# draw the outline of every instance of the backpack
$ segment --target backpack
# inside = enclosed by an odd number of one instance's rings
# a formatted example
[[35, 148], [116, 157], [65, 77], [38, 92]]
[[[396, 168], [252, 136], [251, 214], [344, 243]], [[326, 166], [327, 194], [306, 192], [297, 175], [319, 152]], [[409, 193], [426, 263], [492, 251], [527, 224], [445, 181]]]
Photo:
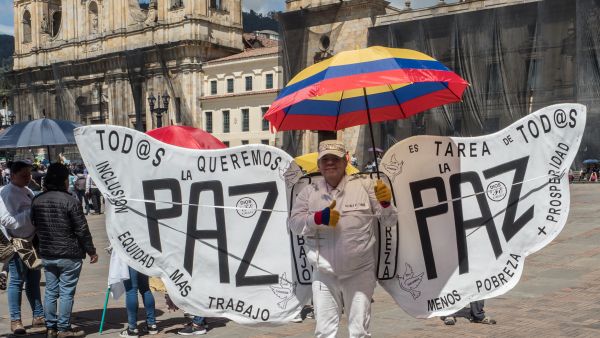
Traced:
[[76, 190], [81, 191], [85, 191], [86, 187], [86, 179], [85, 175], [81, 174], [77, 174], [77, 177], [74, 183], [74, 186]]

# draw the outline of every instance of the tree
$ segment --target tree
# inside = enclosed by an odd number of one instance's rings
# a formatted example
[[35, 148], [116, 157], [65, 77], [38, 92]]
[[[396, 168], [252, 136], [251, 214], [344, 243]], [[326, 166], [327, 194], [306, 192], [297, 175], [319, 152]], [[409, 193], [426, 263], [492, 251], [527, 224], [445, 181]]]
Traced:
[[278, 23], [274, 18], [277, 12], [270, 12], [265, 16], [261, 13], [256, 12], [251, 9], [250, 12], [243, 12], [243, 28], [244, 32], [249, 33], [256, 31], [265, 30], [269, 30], [278, 31], [279, 27]]
[[14, 52], [14, 37], [9, 35], [0, 35], [0, 46], [2, 46], [0, 49], [0, 68], [5, 68], [12, 69], [12, 56]]

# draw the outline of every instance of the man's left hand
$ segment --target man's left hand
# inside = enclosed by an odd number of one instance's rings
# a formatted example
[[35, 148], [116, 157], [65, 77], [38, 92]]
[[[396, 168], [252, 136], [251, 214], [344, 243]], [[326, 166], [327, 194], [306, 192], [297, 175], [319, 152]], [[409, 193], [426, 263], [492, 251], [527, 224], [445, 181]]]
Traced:
[[392, 197], [390, 189], [387, 186], [381, 179], [378, 179], [376, 183], [374, 188], [376, 197], [379, 203], [384, 207], [386, 207], [390, 205], [391, 197]]

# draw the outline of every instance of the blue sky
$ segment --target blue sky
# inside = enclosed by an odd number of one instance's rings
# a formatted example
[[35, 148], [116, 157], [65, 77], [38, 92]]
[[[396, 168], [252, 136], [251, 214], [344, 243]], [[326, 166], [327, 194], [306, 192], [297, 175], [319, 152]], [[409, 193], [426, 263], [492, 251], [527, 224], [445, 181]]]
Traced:
[[[284, 9], [285, 0], [242, 0], [244, 10], [252, 9], [258, 12], [265, 13], [269, 11], [279, 11]], [[0, 34], [13, 34], [13, 0], [0, 0]], [[430, 6], [436, 4], [440, 0], [412, 0], [412, 7], [421, 7]], [[404, 7], [404, 0], [390, 0], [392, 5], [400, 8]], [[455, 2], [458, 0], [447, 0], [447, 2]]]
[[0, 0], [0, 34], [8, 34], [13, 35], [13, 0]]

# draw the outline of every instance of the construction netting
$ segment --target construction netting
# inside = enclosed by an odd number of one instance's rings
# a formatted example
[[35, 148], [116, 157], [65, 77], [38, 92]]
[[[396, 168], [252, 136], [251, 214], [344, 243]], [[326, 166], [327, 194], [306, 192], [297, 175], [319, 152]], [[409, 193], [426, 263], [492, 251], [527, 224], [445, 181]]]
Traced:
[[580, 167], [583, 159], [594, 158], [600, 156], [600, 136], [597, 132], [600, 120], [600, 0], [545, 0], [541, 1], [396, 23], [369, 29], [369, 45], [378, 45], [419, 50], [437, 59], [466, 79], [471, 85], [465, 92], [461, 103], [447, 105], [424, 112], [409, 119], [386, 122], [378, 125], [378, 140], [383, 147], [389, 147], [398, 140], [417, 134], [460, 136], [475, 136], [489, 134], [504, 128], [525, 115], [549, 105], [564, 102], [575, 102], [585, 104], [588, 110], [586, 130], [574, 167]]
[[[319, 16], [312, 15], [309, 9], [280, 13], [278, 17], [281, 49], [279, 64], [282, 68], [283, 85], [287, 83], [290, 79], [306, 67], [331, 56], [330, 51], [337, 51], [336, 44], [345, 18], [341, 16], [343, 4], [339, 3], [328, 6], [326, 10], [319, 10]], [[278, 145], [293, 156], [303, 155], [302, 145], [312, 139], [303, 137], [306, 133], [313, 134], [317, 131], [289, 131], [280, 133]], [[322, 41], [324, 36], [328, 37], [326, 41]], [[310, 148], [315, 149], [316, 143]], [[318, 28], [310, 29], [316, 25]]]
[[[588, 109], [587, 127], [575, 165], [580, 167], [582, 159], [600, 157], [600, 137], [596, 132], [600, 119], [600, 0], [543, 0], [536, 2], [529, 2], [420, 18], [372, 27], [368, 30], [368, 46], [378, 45], [418, 50], [432, 56], [467, 80], [472, 85], [466, 90], [462, 102], [429, 110], [405, 120], [399, 120], [376, 124], [375, 129], [377, 146], [386, 149], [400, 140], [413, 135], [477, 136], [496, 132], [537, 109], [559, 102], [578, 102], [586, 105]], [[336, 38], [337, 32], [350, 17], [343, 4], [332, 4], [326, 9], [319, 9], [316, 16], [309, 7], [279, 15], [282, 52], [281, 61], [286, 82], [305, 67], [314, 63], [321, 57], [327, 57], [322, 50], [340, 52], [334, 45], [343, 42]], [[282, 132], [284, 149], [294, 155], [300, 154], [302, 142], [314, 142], [315, 138], [302, 138], [304, 132]], [[363, 127], [359, 136], [357, 153], [360, 159], [370, 156], [367, 150], [371, 145], [367, 128]], [[329, 36], [327, 49], [321, 40], [323, 36]]]

